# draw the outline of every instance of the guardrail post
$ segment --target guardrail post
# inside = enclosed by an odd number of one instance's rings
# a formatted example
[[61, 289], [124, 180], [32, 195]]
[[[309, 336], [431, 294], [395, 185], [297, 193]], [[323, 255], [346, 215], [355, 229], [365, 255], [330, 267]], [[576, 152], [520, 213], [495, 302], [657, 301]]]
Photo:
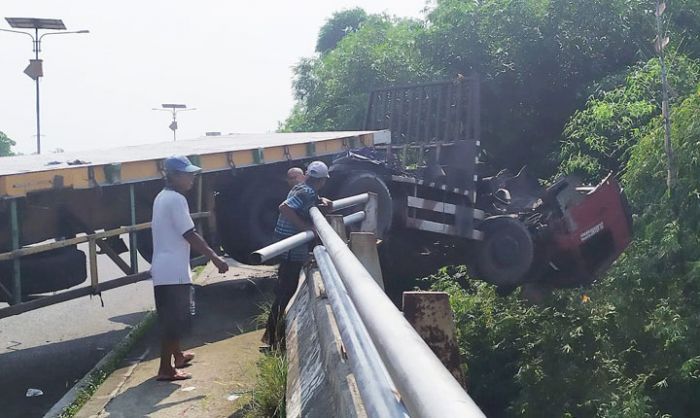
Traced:
[[96, 241], [94, 237], [91, 237], [89, 241], [89, 262], [91, 285], [95, 293], [97, 293], [98, 286], [99, 282], [98, 275], [97, 259], [96, 252]]
[[[131, 271], [133, 275], [139, 272], [138, 265], [137, 240], [136, 232], [129, 232], [129, 251], [130, 255]], [[129, 185], [130, 201], [131, 226], [136, 225], [136, 201], [135, 196], [134, 183]]]
[[461, 366], [461, 361], [456, 336], [456, 331], [453, 318], [453, 313], [449, 303], [449, 295], [444, 292], [403, 291], [403, 312], [406, 319], [460, 384], [466, 388], [466, 381]]
[[377, 234], [377, 221], [378, 201], [377, 194], [369, 192], [369, 198], [365, 206], [365, 210], [366, 215], [364, 220], [360, 226], [360, 231], [365, 232], [371, 232]]
[[335, 231], [341, 238], [345, 242], [347, 242], [346, 228], [343, 219], [343, 215], [336, 215], [330, 214], [332, 215], [327, 215], [328, 222]]
[[352, 232], [350, 235], [350, 248], [357, 258], [363, 265], [382, 290], [385, 290], [377, 248], [377, 243], [375, 234], [370, 232]]
[[[16, 250], [20, 248], [18, 212], [17, 203], [17, 199], [12, 199], [10, 202], [10, 223], [11, 227], [12, 249]], [[22, 302], [21, 281], [20, 258], [13, 258], [13, 289], [12, 300], [14, 304], [18, 304]]]

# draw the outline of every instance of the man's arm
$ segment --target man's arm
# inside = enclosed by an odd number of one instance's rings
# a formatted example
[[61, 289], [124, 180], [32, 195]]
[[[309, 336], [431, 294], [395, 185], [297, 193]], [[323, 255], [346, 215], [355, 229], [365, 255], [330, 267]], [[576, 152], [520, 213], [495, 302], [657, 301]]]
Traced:
[[284, 201], [278, 208], [280, 213], [283, 217], [291, 222], [295, 227], [301, 231], [308, 230], [312, 229], [313, 226], [309, 223], [305, 221], [298, 215], [294, 209], [289, 206]]
[[195, 251], [207, 257], [218, 269], [219, 273], [225, 273], [229, 267], [225, 260], [217, 255], [214, 251], [194, 229], [192, 229], [183, 234], [183, 236]]

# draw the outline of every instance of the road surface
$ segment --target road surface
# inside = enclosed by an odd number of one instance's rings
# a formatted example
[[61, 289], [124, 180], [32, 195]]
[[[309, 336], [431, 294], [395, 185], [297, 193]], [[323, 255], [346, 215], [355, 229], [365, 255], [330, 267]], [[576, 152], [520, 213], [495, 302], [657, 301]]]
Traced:
[[[104, 302], [103, 308], [99, 297], [85, 297], [0, 320], [0, 412], [3, 418], [21, 418], [41, 417], [80, 379], [129, 332], [129, 328], [139, 322], [148, 310], [153, 309], [152, 283], [147, 281], [105, 292], [101, 295]], [[120, 277], [124, 275], [106, 256], [98, 256], [100, 281]], [[40, 389], [44, 395], [36, 397], [25, 397], [28, 388]], [[142, 271], [149, 265], [142, 259], [139, 264]], [[128, 252], [121, 255], [128, 262]], [[88, 280], [80, 286], [88, 285]], [[7, 305], [0, 303], [0, 308]]]

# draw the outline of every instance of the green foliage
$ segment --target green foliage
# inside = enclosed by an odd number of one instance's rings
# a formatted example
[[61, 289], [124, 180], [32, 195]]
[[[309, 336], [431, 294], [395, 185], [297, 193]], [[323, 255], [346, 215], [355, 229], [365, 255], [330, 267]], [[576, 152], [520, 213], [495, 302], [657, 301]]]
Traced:
[[[653, 119], [636, 145], [632, 146], [623, 179], [630, 202], [636, 214], [634, 242], [610, 272], [582, 297], [582, 290], [560, 290], [542, 305], [532, 306], [515, 296], [497, 297], [492, 286], [479, 282], [469, 282], [463, 287], [456, 284], [467, 273], [463, 270], [444, 270], [434, 278], [433, 288], [450, 292], [460, 343], [469, 370], [470, 392], [489, 417], [575, 416], [598, 417], [691, 417], [700, 405], [700, 326], [700, 191], [700, 124], [696, 121], [700, 110], [700, 91], [696, 91], [673, 110], [673, 142], [679, 168], [678, 185], [675, 196], [669, 196], [665, 184], [665, 164], [661, 129]], [[670, 209], [676, 205], [678, 216]]]
[[349, 33], [357, 31], [362, 23], [367, 19], [367, 13], [359, 7], [334, 13], [320, 29], [316, 46], [316, 51], [323, 54], [335, 49], [339, 42]]
[[297, 103], [288, 119], [281, 128], [282, 131], [312, 131], [361, 129], [364, 119], [364, 114], [369, 91], [374, 88], [397, 83], [404, 83], [425, 78], [426, 73], [415, 46], [416, 31], [421, 30], [421, 25], [415, 21], [394, 19], [386, 16], [370, 16], [357, 31], [346, 35], [333, 50], [318, 58], [304, 59], [294, 68], [295, 76], [293, 83]]
[[0, 157], [5, 156], [11, 156], [15, 154], [12, 151], [11, 147], [16, 145], [15, 141], [11, 139], [4, 133], [0, 130]]
[[[564, 138], [559, 154], [562, 162], [559, 171], [566, 174], [576, 173], [593, 182], [598, 181], [610, 171], [619, 172], [626, 165], [631, 147], [653, 126], [650, 122], [661, 114], [661, 98], [660, 67], [658, 59], [652, 59], [644, 64], [633, 67], [621, 82], [618, 75], [609, 76], [594, 86], [595, 92], [589, 99], [583, 109], [575, 112], [564, 129]], [[695, 86], [700, 80], [700, 64], [696, 61], [680, 55], [675, 55], [669, 61], [669, 72], [668, 77], [671, 95], [670, 102], [672, 107], [696, 91]]]
[[281, 418], [286, 417], [286, 392], [287, 370], [288, 366], [284, 354], [274, 352], [263, 357], [258, 363], [259, 370], [256, 385], [253, 391], [249, 409], [244, 416], [247, 418]]
[[700, 169], [700, 19], [699, 0], [668, 1], [664, 27], [672, 39], [668, 50], [672, 116], [672, 140], [678, 164], [678, 184], [672, 196], [665, 188], [666, 164], [660, 115], [660, 69], [653, 50], [655, 2], [647, 0], [437, 0], [424, 21], [403, 20], [371, 15], [317, 56], [301, 60], [295, 69], [294, 90], [297, 104], [281, 129], [299, 131], [361, 129], [368, 92], [374, 88], [478, 73], [482, 81], [482, 142], [497, 168], [516, 168], [527, 163], [536, 175], [547, 177], [575, 172], [594, 182], [610, 170], [620, 173], [635, 216], [635, 240], [609, 273], [584, 294], [581, 289], [556, 291], [543, 305], [531, 306], [517, 296], [498, 297], [490, 285], [468, 280], [467, 270], [449, 268], [432, 278], [434, 289], [449, 291], [470, 383], [470, 392], [489, 417], [692, 417], [700, 407]]

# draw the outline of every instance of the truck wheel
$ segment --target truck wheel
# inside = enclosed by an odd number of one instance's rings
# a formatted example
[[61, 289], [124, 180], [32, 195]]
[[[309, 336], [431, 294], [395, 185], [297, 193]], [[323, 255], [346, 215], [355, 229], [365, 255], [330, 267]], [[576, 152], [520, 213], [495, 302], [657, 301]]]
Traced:
[[216, 205], [217, 229], [220, 239], [221, 245], [226, 254], [240, 262], [245, 262], [249, 256], [248, 233], [248, 225], [246, 221], [244, 210], [240, 204], [240, 198], [233, 194], [232, 195], [221, 193], [217, 197]]
[[[151, 229], [144, 229], [146, 230], [137, 231], [137, 250], [141, 257], [149, 263], [152, 263], [153, 253], [153, 248], [152, 233]], [[191, 249], [190, 254], [190, 259], [197, 258], [200, 254]]]
[[476, 263], [477, 270], [481, 278], [486, 281], [505, 288], [515, 286], [521, 283], [532, 264], [534, 255], [534, 246], [529, 232], [525, 225], [516, 219], [510, 218], [497, 218], [490, 221], [487, 220], [483, 229], [485, 237], [479, 248]]
[[[341, 181], [333, 196], [335, 199], [359, 194], [369, 192], [377, 194], [378, 200], [377, 225], [377, 236], [382, 237], [386, 231], [388, 231], [392, 223], [393, 204], [391, 194], [384, 181], [375, 174], [370, 172], [361, 172], [351, 175], [346, 179]], [[349, 208], [347, 214], [359, 211], [357, 207]]]
[[151, 229], [147, 229], [136, 232], [137, 239], [137, 245], [136, 245], [138, 252], [148, 263], [152, 262], [153, 253], [152, 234]]
[[276, 241], [274, 231], [279, 215], [279, 206], [285, 199], [289, 191], [289, 187], [287, 183], [276, 178], [269, 178], [251, 184], [243, 193], [241, 200], [244, 210], [247, 227], [247, 239], [244, 241], [247, 248], [247, 254], [246, 261], [252, 252], [271, 244]]
[[[22, 295], [38, 294], [66, 289], [80, 284], [87, 278], [86, 257], [83, 251], [78, 250], [76, 246], [69, 246], [21, 258], [21, 265]], [[0, 263], [0, 277], [2, 277], [2, 285], [12, 292], [13, 265], [11, 261]], [[5, 298], [4, 292], [0, 292], [0, 298]]]

